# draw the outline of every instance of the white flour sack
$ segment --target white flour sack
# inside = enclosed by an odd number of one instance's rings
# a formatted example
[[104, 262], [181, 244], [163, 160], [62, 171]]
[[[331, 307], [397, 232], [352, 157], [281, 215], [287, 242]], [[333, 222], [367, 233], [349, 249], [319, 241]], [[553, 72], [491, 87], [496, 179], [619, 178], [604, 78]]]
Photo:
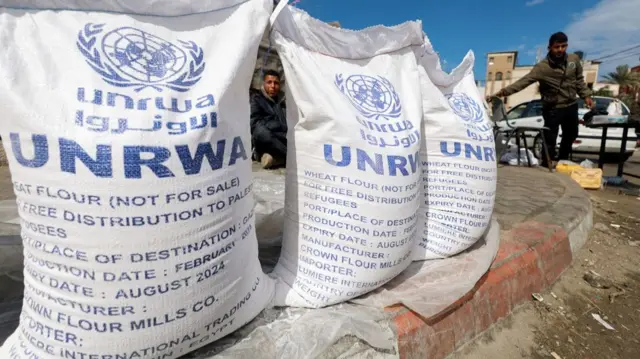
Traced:
[[[271, 300], [275, 283], [261, 272], [254, 229], [248, 91], [259, 43], [272, 9], [271, 0], [183, 1], [0, 1], [0, 134], [7, 153], [21, 220], [25, 262], [24, 272], [25, 292], [19, 328], [0, 350], [0, 358], [130, 359], [135, 358], [176, 358], [226, 335], [253, 319]], [[39, 7], [53, 10], [27, 9]]]
[[483, 100], [476, 87], [473, 75], [474, 55], [470, 51], [460, 65], [448, 74], [441, 69], [438, 55], [433, 50], [427, 39], [424, 46], [415, 52], [419, 61], [424, 115], [423, 130], [424, 139], [421, 154], [423, 177], [423, 199], [420, 209], [420, 237], [413, 255], [413, 260], [422, 260], [449, 257], [469, 248], [481, 238], [490, 224], [494, 205], [497, 177], [496, 154], [491, 122], [483, 106]]
[[420, 22], [410, 22], [391, 28], [379, 26], [357, 31], [338, 29], [310, 17], [298, 9], [286, 8], [277, 20], [272, 36], [287, 76], [289, 132], [285, 207], [286, 213], [282, 254], [274, 272], [280, 280], [276, 285], [276, 305], [321, 307], [341, 302], [373, 290], [396, 276], [410, 264], [415, 238], [421, 178], [419, 158], [422, 110], [417, 65], [411, 46], [422, 43]]

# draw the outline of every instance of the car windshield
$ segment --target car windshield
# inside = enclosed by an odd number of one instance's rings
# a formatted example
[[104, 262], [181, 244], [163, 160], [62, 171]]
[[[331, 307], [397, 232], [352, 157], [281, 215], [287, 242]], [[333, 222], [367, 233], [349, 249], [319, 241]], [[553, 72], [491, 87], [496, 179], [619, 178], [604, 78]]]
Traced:
[[520, 118], [524, 113], [524, 112], [527, 108], [527, 103], [523, 104], [521, 104], [510, 110], [507, 115], [507, 119], [510, 120], [514, 120]]
[[[606, 98], [596, 97], [592, 99], [595, 103], [596, 110], [601, 111], [607, 111], [608, 106], [610, 105], [613, 100], [612, 98]], [[580, 99], [579, 98], [578, 103], [579, 108], [586, 108], [586, 106], [584, 100]], [[623, 105], [622, 107], [623, 115], [628, 115], [628, 113], [627, 108]]]

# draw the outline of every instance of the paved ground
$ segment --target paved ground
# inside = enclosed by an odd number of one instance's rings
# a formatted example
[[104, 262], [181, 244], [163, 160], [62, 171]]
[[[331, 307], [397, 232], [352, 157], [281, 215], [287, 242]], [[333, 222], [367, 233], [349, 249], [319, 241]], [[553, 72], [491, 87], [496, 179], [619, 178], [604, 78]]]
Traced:
[[[589, 191], [594, 209], [594, 220], [595, 228], [591, 233], [589, 240], [559, 281], [549, 290], [541, 294], [544, 299], [540, 302], [532, 298], [513, 315], [501, 321], [492, 329], [451, 355], [450, 359], [513, 359], [517, 358], [608, 359], [636, 359], [640, 357], [640, 320], [640, 249], [640, 198], [622, 195], [613, 187], [600, 191]], [[597, 314], [616, 329], [609, 330], [595, 320], [591, 314]], [[621, 226], [615, 229], [612, 224]], [[608, 288], [595, 288], [601, 285]]]
[[523, 222], [547, 211], [551, 208], [556, 201], [564, 195], [566, 189], [564, 185], [553, 175], [538, 169], [523, 169], [506, 166], [499, 169], [497, 197], [494, 211], [497, 216], [502, 230], [509, 230], [516, 224]]

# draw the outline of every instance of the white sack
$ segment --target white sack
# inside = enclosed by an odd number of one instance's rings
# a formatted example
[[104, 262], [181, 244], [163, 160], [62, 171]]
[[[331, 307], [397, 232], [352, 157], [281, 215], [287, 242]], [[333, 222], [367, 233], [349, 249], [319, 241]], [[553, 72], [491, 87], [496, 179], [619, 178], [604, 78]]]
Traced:
[[623, 115], [622, 109], [622, 105], [620, 101], [616, 99], [613, 99], [609, 104], [607, 108], [607, 111], [608, 115], [613, 117], [618, 116], [618, 117]]
[[377, 288], [397, 275], [409, 265], [415, 240], [420, 177], [419, 159], [420, 135], [419, 130], [422, 114], [417, 66], [411, 47], [421, 43], [421, 23], [410, 22], [391, 28], [379, 26], [359, 31], [338, 29], [310, 17], [302, 11], [288, 6], [278, 18], [272, 35], [287, 77], [287, 115], [289, 124], [284, 235], [282, 253], [274, 273], [282, 281], [276, 284], [276, 305], [322, 307], [353, 298]]
[[476, 87], [473, 75], [474, 55], [470, 51], [460, 65], [449, 74], [441, 69], [438, 54], [434, 52], [426, 36], [424, 46], [416, 50], [420, 72], [424, 115], [423, 128], [423, 145], [421, 153], [424, 198], [420, 208], [420, 239], [412, 259], [420, 260], [449, 257], [469, 248], [483, 235], [490, 224], [494, 205], [497, 175], [496, 153], [492, 125], [483, 104], [483, 100]]
[[512, 166], [518, 166], [518, 156], [520, 159], [520, 166], [529, 166], [529, 161], [533, 167], [540, 165], [539, 164], [539, 160], [535, 156], [532, 151], [522, 148], [521, 147], [519, 155], [517, 147], [513, 146], [506, 152], [501, 156], [500, 163], [506, 163]]
[[[22, 8], [0, 8], [0, 133], [8, 156], [21, 219], [25, 258], [25, 292], [20, 327], [0, 350], [0, 358], [176, 358], [230, 333], [255, 317], [271, 299], [274, 283], [261, 272], [254, 229], [248, 92], [259, 43], [272, 8], [271, 0], [201, 2], [181, 1], [0, 1], [0, 6], [15, 5]], [[60, 11], [23, 9], [35, 5]], [[83, 7], [111, 12], [82, 11]], [[126, 14], [137, 10], [148, 15]]]

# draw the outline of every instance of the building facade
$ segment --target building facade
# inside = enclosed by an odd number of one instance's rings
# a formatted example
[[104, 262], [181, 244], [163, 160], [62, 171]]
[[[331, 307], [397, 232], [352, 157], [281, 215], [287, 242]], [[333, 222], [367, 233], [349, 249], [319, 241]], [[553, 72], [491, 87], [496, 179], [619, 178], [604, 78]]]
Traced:
[[[522, 78], [533, 69], [533, 65], [517, 65], [518, 51], [504, 51], [502, 52], [492, 52], [487, 54], [487, 64], [486, 81], [484, 85], [484, 92], [485, 96], [491, 95], [506, 87]], [[539, 85], [534, 83], [522, 91], [507, 97], [503, 99], [507, 110], [521, 103], [527, 102], [536, 99], [540, 99]], [[583, 61], [583, 69], [586, 82], [589, 88], [593, 88], [597, 81], [600, 62], [590, 61]]]

